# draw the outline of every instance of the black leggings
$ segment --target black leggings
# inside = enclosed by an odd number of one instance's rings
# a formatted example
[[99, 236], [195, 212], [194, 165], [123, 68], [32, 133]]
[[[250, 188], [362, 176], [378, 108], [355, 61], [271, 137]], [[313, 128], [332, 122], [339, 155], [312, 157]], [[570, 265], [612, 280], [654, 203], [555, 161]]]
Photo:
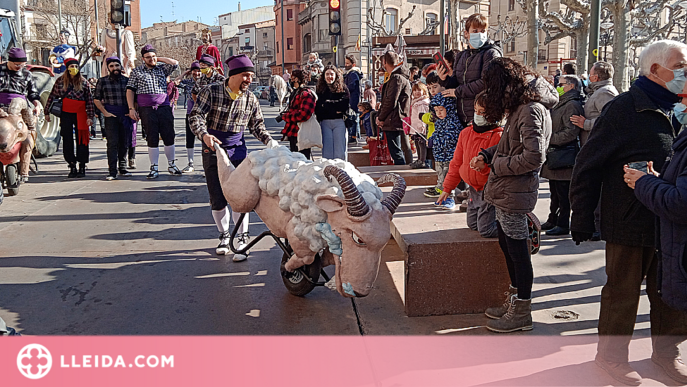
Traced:
[[298, 149], [297, 142], [297, 136], [287, 136], [289, 140], [290, 150], [292, 152], [298, 152], [302, 154], [307, 158], [305, 159], [311, 160], [311, 148], [304, 149], [299, 151]]
[[185, 121], [186, 129], [186, 148], [188, 149], [192, 149], [194, 148], [196, 136], [193, 133], [190, 128], [189, 118], [187, 114]]
[[499, 222], [497, 222], [499, 244], [505, 256], [512, 287], [518, 288], [518, 298], [523, 300], [530, 299], [531, 295], [533, 280], [533, 270], [530, 252], [527, 239], [521, 240], [512, 239], [505, 234]]

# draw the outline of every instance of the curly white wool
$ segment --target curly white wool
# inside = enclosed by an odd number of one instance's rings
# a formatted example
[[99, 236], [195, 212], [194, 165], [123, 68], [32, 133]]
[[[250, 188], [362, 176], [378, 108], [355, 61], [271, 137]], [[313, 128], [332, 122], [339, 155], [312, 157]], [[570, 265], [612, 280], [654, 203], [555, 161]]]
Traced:
[[381, 206], [382, 192], [368, 175], [362, 174], [350, 163], [340, 160], [332, 160], [322, 159], [315, 162], [308, 161], [302, 154], [292, 152], [284, 146], [252, 152], [247, 156], [252, 165], [251, 174], [258, 179], [260, 189], [268, 195], [279, 197], [279, 207], [283, 210], [295, 214], [291, 221], [294, 227], [295, 235], [302, 239], [310, 242], [310, 249], [316, 253], [328, 246], [315, 227], [316, 223], [327, 222], [327, 214], [315, 205], [316, 196], [327, 194], [335, 194], [343, 198], [342, 192], [336, 179], [329, 180], [324, 177], [324, 168], [329, 165], [334, 165], [344, 170], [351, 178], [370, 207], [380, 210]]

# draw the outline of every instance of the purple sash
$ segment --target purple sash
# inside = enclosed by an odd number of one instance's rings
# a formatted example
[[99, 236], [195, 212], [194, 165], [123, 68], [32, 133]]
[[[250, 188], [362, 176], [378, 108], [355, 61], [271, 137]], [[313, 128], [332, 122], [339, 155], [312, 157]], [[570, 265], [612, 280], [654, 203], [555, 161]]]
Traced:
[[237, 133], [233, 133], [217, 131], [212, 129], [208, 129], [208, 133], [216, 137], [221, 142], [221, 146], [226, 152], [231, 161], [239, 161], [245, 159], [247, 154], [243, 132]]
[[167, 94], [138, 94], [137, 99], [138, 105], [142, 107], [153, 107], [153, 109], [157, 109], [160, 106], [169, 106], [169, 98]]
[[21, 94], [7, 93], [0, 93], [0, 105], [8, 105], [10, 104], [12, 99], [17, 98], [21, 98], [25, 100], [26, 100], [26, 96]]

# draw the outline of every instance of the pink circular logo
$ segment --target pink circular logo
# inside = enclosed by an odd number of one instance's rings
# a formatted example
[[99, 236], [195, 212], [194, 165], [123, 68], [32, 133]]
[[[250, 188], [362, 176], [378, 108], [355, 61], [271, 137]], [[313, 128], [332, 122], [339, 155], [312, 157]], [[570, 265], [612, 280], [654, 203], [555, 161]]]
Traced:
[[43, 346], [39, 344], [29, 344], [22, 348], [17, 357], [17, 366], [22, 375], [30, 379], [40, 379], [47, 375], [51, 368], [52, 364], [52, 357], [49, 351]]

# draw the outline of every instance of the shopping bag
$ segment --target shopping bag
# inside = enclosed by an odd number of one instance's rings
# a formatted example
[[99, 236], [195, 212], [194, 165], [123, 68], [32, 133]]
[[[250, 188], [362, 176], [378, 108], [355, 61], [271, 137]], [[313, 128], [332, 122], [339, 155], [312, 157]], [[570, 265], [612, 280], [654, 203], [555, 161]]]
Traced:
[[393, 160], [390, 155], [386, 138], [383, 134], [379, 134], [381, 135], [375, 139], [370, 138], [368, 142], [370, 154], [369, 153], [370, 163], [371, 166], [392, 165], [394, 164]]

